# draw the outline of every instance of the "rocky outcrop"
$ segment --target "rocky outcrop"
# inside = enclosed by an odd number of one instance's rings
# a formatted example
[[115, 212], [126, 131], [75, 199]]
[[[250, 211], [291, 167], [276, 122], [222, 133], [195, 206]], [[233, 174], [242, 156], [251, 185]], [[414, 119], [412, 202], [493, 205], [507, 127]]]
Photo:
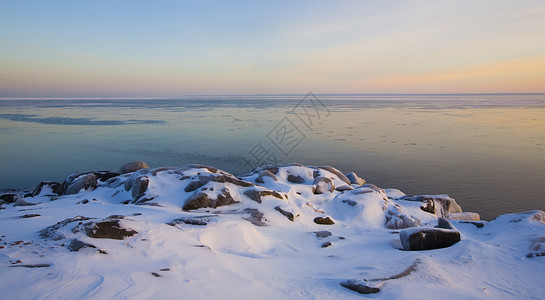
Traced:
[[69, 195], [71, 194], [75, 194], [79, 192], [83, 189], [87, 190], [93, 190], [97, 187], [97, 183], [98, 177], [93, 173], [85, 173], [81, 174], [75, 174], [68, 177], [63, 183], [63, 194]]
[[124, 238], [133, 236], [137, 234], [137, 231], [130, 229], [122, 227], [120, 223], [120, 219], [108, 218], [108, 219], [96, 222], [91, 222], [84, 224], [84, 229], [85, 233], [88, 237], [95, 238], [103, 238], [108, 239], [123, 240]]
[[36, 187], [33, 191], [31, 195], [36, 196], [40, 194], [41, 194], [44, 190], [46, 194], [52, 193], [56, 195], [60, 195], [62, 193], [63, 189], [61, 184], [57, 182], [49, 181], [41, 181]]

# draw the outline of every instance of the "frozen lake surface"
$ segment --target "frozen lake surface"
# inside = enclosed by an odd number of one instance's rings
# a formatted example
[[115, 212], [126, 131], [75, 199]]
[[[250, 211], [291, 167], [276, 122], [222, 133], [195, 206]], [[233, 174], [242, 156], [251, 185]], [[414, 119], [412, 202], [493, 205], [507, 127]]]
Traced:
[[152, 167], [168, 165], [175, 166], [196, 163], [215, 166], [237, 175], [248, 173], [253, 167], [269, 162], [297, 162], [307, 165], [332, 165], [346, 173], [354, 171], [369, 182], [385, 188], [395, 187], [406, 193], [449, 194], [466, 210], [479, 212], [483, 219], [491, 219], [503, 213], [545, 208], [543, 176], [545, 172], [545, 95], [320, 95], [316, 98], [302, 95], [268, 96], [199, 96], [180, 99], [140, 99], [0, 100], [0, 188], [18, 188], [35, 186], [42, 180], [62, 181], [67, 175], [77, 172], [117, 168], [126, 161], [144, 160]]

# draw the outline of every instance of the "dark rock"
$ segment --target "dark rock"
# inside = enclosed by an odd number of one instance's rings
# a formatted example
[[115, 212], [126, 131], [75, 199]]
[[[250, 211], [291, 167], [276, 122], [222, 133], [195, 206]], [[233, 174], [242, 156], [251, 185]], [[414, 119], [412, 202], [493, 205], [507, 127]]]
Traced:
[[133, 162], [128, 162], [126, 163], [120, 168], [119, 173], [124, 174], [129, 173], [142, 169], [149, 169], [149, 167], [145, 162], [141, 161], [131, 161]]
[[155, 272], [150, 273], [155, 277], [163, 277], [161, 275]]
[[357, 202], [356, 202], [352, 200], [342, 200], [342, 202], [348, 204], [348, 205], [353, 207], [357, 205]]
[[408, 229], [405, 229], [400, 232], [400, 239], [405, 250], [413, 251], [446, 248], [460, 241], [460, 234], [458, 231], [450, 229], [430, 228], [425, 228], [419, 229], [412, 228]]
[[287, 181], [293, 183], [297, 184], [301, 184], [305, 182], [305, 181], [301, 176], [297, 175], [291, 175], [291, 174], [287, 176]]
[[206, 193], [197, 191], [191, 196], [187, 199], [183, 207], [183, 210], [192, 210], [196, 209], [209, 207], [214, 208], [221, 206], [237, 203], [232, 197], [228, 189], [227, 188], [223, 188], [220, 193], [217, 194], [215, 199], [209, 197]]
[[291, 221], [294, 221], [294, 217], [293, 213], [283, 210], [280, 206], [276, 206], [274, 209], [279, 212], [286, 217]]
[[325, 248], [331, 246], [332, 244], [332, 243], [328, 241], [323, 243], [322, 242], [321, 248]]
[[42, 190], [45, 186], [49, 187], [54, 194], [59, 195], [61, 194], [63, 190], [61, 184], [57, 182], [47, 181], [43, 181], [39, 183], [33, 191], [32, 194], [32, 196], [36, 196], [40, 194]]
[[201, 208], [206, 207], [210, 207], [211, 202], [206, 193], [198, 192], [200, 193], [195, 193], [186, 200], [186, 204], [183, 206], [183, 210], [192, 210]]
[[23, 264], [21, 265], [12, 265], [9, 267], [16, 267], [33, 268], [38, 268], [49, 267], [52, 265], [48, 264]]
[[349, 185], [351, 184], [350, 180], [342, 173], [340, 171], [333, 167], [329, 166], [320, 166], [319, 169], [322, 169], [330, 172], [334, 174], [342, 181]]
[[216, 168], [208, 166], [197, 164], [190, 164], [186, 166], [185, 167], [193, 169], [205, 169], [212, 173], [218, 173], [219, 170], [219, 173], [225, 173], [220, 170]]
[[425, 200], [421, 202], [425, 202], [427, 204], [425, 205], [420, 207], [422, 211], [423, 210], [424, 211], [435, 215], [436, 211], [435, 206], [435, 200], [434, 202], [432, 198], [425, 198]]
[[19, 217], [20, 218], [28, 218], [39, 217], [42, 215], [38, 214], [26, 214]]
[[313, 233], [319, 238], [325, 238], [330, 236], [333, 234], [329, 231], [326, 230], [322, 231], [317, 231]]
[[144, 176], [140, 176], [133, 181], [131, 193], [134, 200], [135, 201], [136, 201], [143, 196], [147, 189], [149, 184], [149, 180], [148, 177]]
[[331, 193], [335, 190], [335, 185], [333, 181], [329, 178], [322, 176], [320, 176], [315, 178], [313, 183], [314, 187], [313, 186], [312, 192], [315, 194], [322, 194], [328, 191]]
[[156, 176], [158, 173], [166, 171], [171, 171], [177, 169], [173, 167], [157, 167], [159, 168], [152, 169], [150, 172], [152, 176]]
[[461, 221], [460, 223], [469, 224], [471, 224], [477, 227], [478, 228], [482, 228], [484, 227], [484, 223], [480, 222], [465, 221]]
[[269, 224], [265, 223], [266, 220], [263, 213], [256, 209], [248, 208], [244, 209], [243, 212], [251, 215], [248, 217], [243, 217], [243, 219], [249, 221], [253, 224], [257, 226], [263, 227], [268, 225]]
[[97, 178], [99, 180], [103, 182], [104, 182], [110, 179], [118, 176], [122, 174], [113, 171], [109, 171], [105, 170], [106, 171], [99, 171], [93, 172]]
[[365, 184], [366, 181], [358, 176], [355, 172], [352, 172], [345, 175], [350, 182], [352, 184], [361, 185]]
[[348, 280], [350, 281], [341, 282], [340, 285], [346, 288], [361, 294], [372, 294], [380, 292], [380, 289], [375, 287], [370, 287], [358, 281], [352, 280]]
[[313, 173], [313, 178], [316, 178], [320, 176], [320, 171], [318, 170], [314, 170]]
[[97, 247], [91, 244], [89, 244], [75, 239], [71, 241], [67, 248], [72, 252], [78, 252], [79, 250], [87, 248], [88, 249], [96, 249]]
[[137, 232], [131, 229], [127, 229], [122, 227], [119, 223], [120, 220], [116, 219], [107, 220], [96, 222], [87, 223], [84, 228], [86, 235], [92, 238], [105, 238], [110, 239], [123, 240], [124, 238], [132, 236], [137, 234]]
[[22, 198], [19, 195], [11, 193], [6, 194], [0, 195], [0, 200], [2, 200], [6, 203], [13, 203]]
[[314, 223], [322, 225], [331, 225], [335, 224], [331, 218], [329, 217], [317, 217], [313, 219]]
[[79, 174], [73, 175], [67, 178], [63, 184], [64, 192], [66, 195], [78, 193], [81, 189], [95, 189], [97, 185], [97, 178], [95, 174], [91, 173], [87, 173], [83, 174]]
[[261, 190], [249, 189], [251, 190], [246, 190], [243, 194], [245, 195], [252, 200], [258, 202], [258, 203], [262, 203], [262, 198], [266, 196], [273, 196], [279, 199], [283, 199], [282, 195], [275, 191], [265, 190]]

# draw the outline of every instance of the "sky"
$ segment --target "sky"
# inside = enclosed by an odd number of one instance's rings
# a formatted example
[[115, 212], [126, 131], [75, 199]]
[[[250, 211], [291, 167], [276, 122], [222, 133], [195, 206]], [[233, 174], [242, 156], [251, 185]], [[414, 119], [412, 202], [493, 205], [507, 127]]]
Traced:
[[412, 1], [224, 1], [61, 1], [14, 1], [0, 0], [0, 97], [174, 97], [197, 94], [304, 94], [310, 91], [318, 93], [545, 93], [545, 1], [508, 0]]

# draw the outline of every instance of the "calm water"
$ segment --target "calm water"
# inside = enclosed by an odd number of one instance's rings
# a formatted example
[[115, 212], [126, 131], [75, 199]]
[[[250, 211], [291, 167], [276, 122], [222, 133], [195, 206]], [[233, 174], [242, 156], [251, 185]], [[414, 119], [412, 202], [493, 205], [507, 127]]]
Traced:
[[483, 218], [490, 219], [502, 213], [545, 208], [545, 95], [319, 95], [319, 100], [298, 95], [284, 96], [235, 96], [189, 97], [179, 100], [0, 100], [0, 188], [32, 187], [43, 180], [61, 181], [69, 174], [80, 171], [116, 169], [126, 161], [143, 160], [153, 167], [166, 165], [179, 166], [190, 163], [213, 165], [235, 174], [244, 174], [254, 166], [268, 161], [297, 162], [308, 165], [332, 165], [344, 172], [354, 171], [368, 181], [385, 188], [398, 188], [409, 194], [432, 194], [445, 193], [457, 199], [464, 210], [479, 212]]

